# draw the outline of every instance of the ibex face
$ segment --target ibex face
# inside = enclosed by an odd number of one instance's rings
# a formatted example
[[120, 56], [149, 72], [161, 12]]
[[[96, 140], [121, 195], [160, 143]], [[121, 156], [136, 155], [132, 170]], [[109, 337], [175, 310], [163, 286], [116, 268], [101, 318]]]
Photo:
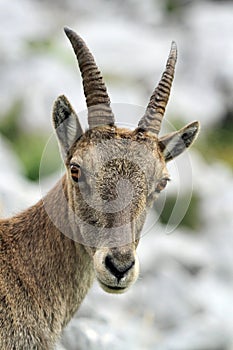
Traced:
[[69, 199], [72, 206], [73, 220], [74, 224], [73, 228], [78, 227], [82, 236], [81, 240], [88, 246], [96, 247], [88, 250], [94, 255], [94, 261], [97, 278], [106, 291], [123, 292], [138, 276], [138, 262], [135, 252], [136, 247], [145, 218], [146, 210], [152, 199], [161, 186], [165, 186], [168, 176], [164, 160], [159, 149], [158, 144], [153, 136], [148, 137], [137, 131], [129, 131], [107, 126], [93, 129], [84, 134], [75, 146], [67, 163], [67, 169], [69, 180]]
[[106, 88], [93, 57], [80, 37], [69, 29], [64, 29], [71, 42], [77, 57], [82, 76], [88, 111], [89, 130], [84, 133], [81, 127], [77, 116], [65, 96], [60, 96], [55, 103], [53, 118], [63, 157], [67, 169], [68, 203], [70, 210], [70, 221], [75, 239], [81, 243], [93, 258], [96, 276], [103, 289], [109, 292], [120, 293], [125, 291], [137, 278], [139, 270], [138, 260], [135, 252], [146, 216], [147, 210], [161, 190], [165, 188], [169, 177], [166, 167], [166, 162], [175, 157], [192, 144], [197, 134], [199, 127], [198, 122], [193, 122], [177, 132], [158, 138], [162, 119], [169, 96], [174, 73], [177, 53], [175, 42], [172, 45], [165, 72], [153, 93], [144, 115], [139, 122], [138, 127], [133, 131], [117, 128], [114, 123], [114, 118]]

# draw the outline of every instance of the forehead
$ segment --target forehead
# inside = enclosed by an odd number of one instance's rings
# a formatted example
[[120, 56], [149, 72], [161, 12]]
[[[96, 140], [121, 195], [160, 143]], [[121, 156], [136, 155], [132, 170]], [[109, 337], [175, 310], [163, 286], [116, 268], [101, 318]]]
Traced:
[[150, 168], [160, 168], [164, 166], [164, 161], [158, 146], [157, 140], [155, 137], [139, 133], [125, 129], [121, 129], [108, 127], [104, 127], [87, 131], [77, 143], [74, 148], [72, 157], [70, 161], [77, 163], [88, 170], [98, 169], [113, 163], [115, 164], [123, 162], [129, 166], [139, 166], [143, 171], [147, 171]]

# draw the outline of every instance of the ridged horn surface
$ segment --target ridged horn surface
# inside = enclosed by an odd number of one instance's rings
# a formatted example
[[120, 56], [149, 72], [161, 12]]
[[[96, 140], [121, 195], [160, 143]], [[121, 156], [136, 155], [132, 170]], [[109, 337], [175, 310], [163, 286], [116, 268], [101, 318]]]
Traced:
[[141, 119], [138, 125], [139, 128], [144, 130], [149, 131], [157, 135], [158, 135], [161, 127], [161, 123], [165, 112], [166, 105], [167, 105], [174, 76], [176, 60], [177, 60], [177, 47], [175, 42], [173, 40], [171, 47], [170, 53], [166, 64], [166, 68], [162, 75], [161, 79], [158, 85], [155, 89], [151, 97], [147, 107], [144, 115]]
[[86, 45], [83, 39], [73, 31], [68, 28], [63, 28], [66, 34], [71, 43], [77, 58], [83, 81], [84, 93], [86, 98], [86, 102], [88, 109], [88, 123], [90, 128], [103, 125], [114, 125], [114, 116], [112, 110], [110, 106], [110, 101], [105, 84], [104, 84], [102, 76], [96, 64], [93, 56]]

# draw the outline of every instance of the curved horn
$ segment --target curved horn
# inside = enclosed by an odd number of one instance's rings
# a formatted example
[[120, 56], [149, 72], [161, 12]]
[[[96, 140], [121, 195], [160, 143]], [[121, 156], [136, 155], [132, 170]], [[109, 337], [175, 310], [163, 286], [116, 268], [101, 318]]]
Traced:
[[82, 38], [69, 28], [64, 28], [64, 30], [71, 43], [77, 58], [83, 81], [84, 93], [86, 98], [86, 102], [88, 109], [88, 123], [90, 128], [102, 125], [114, 125], [114, 116], [112, 110], [110, 106], [110, 101], [105, 84], [104, 84], [102, 76], [97, 66], [93, 57], [85, 43]]
[[144, 115], [139, 122], [138, 127], [146, 131], [150, 131], [158, 136], [161, 126], [162, 119], [164, 115], [166, 106], [169, 98], [171, 88], [174, 75], [176, 61], [177, 59], [177, 47], [175, 42], [173, 40], [171, 47], [170, 53], [166, 64], [166, 68], [158, 85], [155, 89], [151, 97], [147, 107]]

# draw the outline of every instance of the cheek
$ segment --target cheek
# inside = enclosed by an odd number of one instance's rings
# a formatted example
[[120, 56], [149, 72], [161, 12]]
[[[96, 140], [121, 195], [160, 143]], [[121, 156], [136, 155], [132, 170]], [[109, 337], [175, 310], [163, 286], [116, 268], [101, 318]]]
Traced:
[[144, 210], [144, 211], [137, 219], [134, 223], [135, 223], [135, 242], [138, 242], [140, 238], [141, 232], [146, 219], [146, 210]]
[[84, 248], [91, 258], [93, 258], [96, 252], [97, 248], [92, 247], [85, 245], [84, 244]]
[[71, 185], [71, 196], [69, 196], [69, 201], [72, 201], [72, 207], [79, 216], [83, 217], [84, 211], [87, 215], [88, 213], [88, 209], [92, 201], [90, 188], [87, 182], [82, 181], [75, 183], [73, 182]]
[[148, 196], [147, 201], [147, 207], [150, 208], [154, 205], [153, 204], [158, 197], [158, 193], [154, 192], [153, 192]]

